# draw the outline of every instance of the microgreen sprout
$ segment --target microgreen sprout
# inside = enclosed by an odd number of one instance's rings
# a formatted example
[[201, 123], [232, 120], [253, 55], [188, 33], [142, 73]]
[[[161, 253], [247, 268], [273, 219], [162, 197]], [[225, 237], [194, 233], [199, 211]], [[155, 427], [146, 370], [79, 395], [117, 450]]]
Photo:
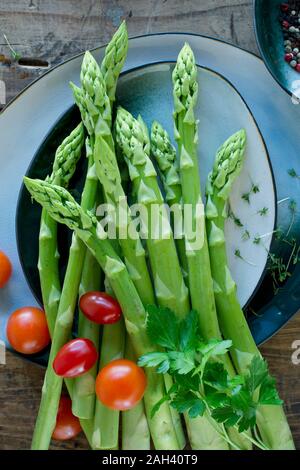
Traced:
[[261, 241], [261, 236], [255, 236], [253, 240], [253, 243], [257, 245], [259, 245]]
[[21, 54], [14, 49], [10, 43], [6, 35], [7, 34], [3, 34], [4, 39], [10, 51], [12, 59], [15, 61], [17, 61], [21, 58]]
[[294, 168], [292, 168], [288, 170], [289, 177], [290, 175], [293, 179], [294, 178], [300, 179], [300, 175], [298, 174]]
[[245, 230], [244, 231], [242, 235], [242, 240], [244, 240], [245, 241], [250, 239], [251, 237], [250, 233], [247, 229]]
[[250, 192], [246, 192], [248, 193], [243, 193], [241, 197], [241, 198], [249, 204], [250, 204]]
[[255, 194], [259, 192], [260, 192], [259, 186], [256, 184], [252, 184], [251, 191], [254, 195]]
[[236, 249], [234, 253], [236, 257], [240, 259], [248, 264], [252, 266], [256, 266], [256, 265], [248, 260], [245, 259], [242, 255], [239, 249]]
[[268, 207], [264, 207], [256, 212], [258, 213], [256, 214], [259, 214], [261, 216], [266, 216], [269, 210]]
[[251, 194], [255, 194], [261, 191], [258, 185], [253, 183], [252, 183], [251, 187], [249, 191], [242, 194], [241, 198], [249, 204], [250, 204], [250, 198]]
[[229, 217], [233, 221], [236, 226], [242, 228], [244, 226], [240, 219], [235, 215], [230, 206], [228, 208], [228, 219]]

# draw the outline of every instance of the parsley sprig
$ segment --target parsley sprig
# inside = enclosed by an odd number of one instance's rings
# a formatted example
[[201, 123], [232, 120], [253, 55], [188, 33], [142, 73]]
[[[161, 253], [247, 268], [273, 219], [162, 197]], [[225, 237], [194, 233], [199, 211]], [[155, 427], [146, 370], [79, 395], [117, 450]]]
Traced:
[[[227, 353], [233, 343], [229, 340], [212, 339], [204, 342], [200, 335], [197, 311], [191, 311], [184, 320], [179, 321], [171, 310], [149, 305], [147, 319], [147, 333], [151, 342], [163, 350], [146, 354], [139, 358], [139, 365], [145, 367], [155, 367], [158, 373], [169, 373], [173, 380], [173, 385], [162, 399], [154, 407], [151, 414], [154, 415], [164, 401], [169, 401], [171, 406], [181, 413], [187, 413], [192, 419], [206, 414], [220, 434], [232, 445], [237, 448], [236, 444], [231, 441], [227, 428], [234, 427], [258, 447], [266, 451], [267, 448], [260, 438], [256, 426], [257, 409], [261, 405], [278, 405], [282, 404], [277, 392], [274, 379], [269, 374], [267, 363], [259, 356], [254, 356], [245, 374], [231, 377], [217, 357]], [[255, 438], [250, 437], [249, 429], [254, 431]]]

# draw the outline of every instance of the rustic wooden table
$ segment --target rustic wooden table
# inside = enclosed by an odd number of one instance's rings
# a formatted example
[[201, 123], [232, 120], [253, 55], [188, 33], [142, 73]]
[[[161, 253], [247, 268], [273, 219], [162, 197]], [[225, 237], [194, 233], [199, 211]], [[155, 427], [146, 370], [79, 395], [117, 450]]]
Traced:
[[[12, 98], [35, 78], [43, 73], [43, 69], [34, 68], [30, 69], [11, 63], [9, 51], [3, 39], [3, 34], [6, 34], [12, 46], [23, 56], [41, 58], [53, 66], [79, 52], [107, 42], [122, 19], [126, 18], [130, 36], [163, 31], [180, 31], [197, 33], [221, 38], [255, 53], [257, 49], [252, 24], [252, 1], [231, 0], [30, 0], [1, 0], [0, 5], [0, 78], [6, 82], [8, 101]], [[42, 385], [44, 371], [39, 367], [9, 353], [7, 357], [7, 364], [0, 367], [0, 449], [25, 449], [29, 448]], [[287, 413], [297, 446], [300, 450], [300, 365], [293, 365], [291, 359], [293, 342], [300, 339], [300, 313], [294, 319], [262, 348], [262, 352], [269, 362], [272, 373], [276, 376], [281, 396], [285, 400]], [[51, 448], [74, 449], [83, 449], [88, 447], [83, 435], [75, 440], [64, 444], [54, 444]]]

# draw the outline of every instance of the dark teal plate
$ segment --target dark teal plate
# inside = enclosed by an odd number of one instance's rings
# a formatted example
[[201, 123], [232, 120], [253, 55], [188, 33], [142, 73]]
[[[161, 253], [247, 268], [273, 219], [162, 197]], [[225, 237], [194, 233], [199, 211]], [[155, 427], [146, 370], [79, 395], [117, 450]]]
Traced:
[[268, 69], [279, 84], [290, 94], [295, 94], [298, 96], [300, 85], [295, 82], [300, 80], [300, 74], [293, 69], [284, 59], [285, 52], [283, 42], [283, 34], [278, 19], [280, 12], [279, 6], [283, 1], [273, 0], [254, 0], [254, 18], [256, 37], [259, 49], [263, 59]]

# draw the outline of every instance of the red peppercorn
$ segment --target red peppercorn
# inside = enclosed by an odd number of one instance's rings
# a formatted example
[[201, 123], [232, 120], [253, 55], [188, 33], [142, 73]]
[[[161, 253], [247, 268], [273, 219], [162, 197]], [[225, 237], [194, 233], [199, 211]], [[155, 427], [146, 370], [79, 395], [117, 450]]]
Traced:
[[286, 29], [287, 29], [291, 26], [290, 25], [288, 21], [283, 21], [282, 23], [282, 27]]
[[300, 63], [298, 63], [295, 68], [295, 69], [299, 74], [300, 72]]
[[283, 12], [287, 12], [289, 9], [289, 5], [285, 3], [282, 3], [280, 6], [281, 11]]
[[285, 54], [284, 58], [287, 63], [288, 61], [288, 63], [292, 61], [294, 57], [292, 53], [288, 53], [286, 54]]

